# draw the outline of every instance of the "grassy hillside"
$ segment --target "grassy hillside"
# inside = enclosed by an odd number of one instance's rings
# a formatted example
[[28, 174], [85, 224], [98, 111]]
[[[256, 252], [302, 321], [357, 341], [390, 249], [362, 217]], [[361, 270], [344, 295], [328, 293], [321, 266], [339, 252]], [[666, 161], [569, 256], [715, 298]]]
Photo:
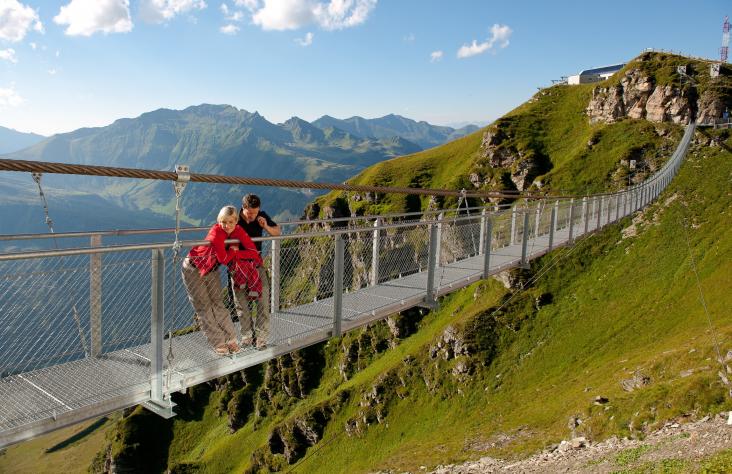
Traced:
[[[489, 190], [516, 189], [510, 178], [522, 162], [529, 161], [533, 167], [526, 189], [571, 193], [593, 193], [617, 190], [631, 183], [639, 182], [660, 166], [673, 150], [680, 137], [680, 128], [672, 124], [625, 118], [615, 123], [590, 123], [585, 112], [595, 87], [616, 87], [627, 70], [638, 69], [656, 85], [676, 87], [692, 100], [709, 93], [709, 100], [716, 96], [722, 103], [731, 101], [732, 80], [726, 68], [721, 78], [712, 84], [707, 63], [669, 54], [645, 53], [629, 63], [620, 73], [603, 82], [576, 86], [558, 85], [540, 90], [528, 101], [487, 127], [465, 137], [432, 149], [382, 162], [367, 169], [348, 181], [355, 184], [462, 189], [475, 189], [469, 177], [473, 173], [478, 179], [479, 188]], [[333, 192], [316, 200], [318, 210], [347, 203], [351, 213], [372, 213], [418, 211], [426, 206], [427, 198], [396, 196], [379, 196], [375, 201], [357, 198], [353, 193]], [[516, 163], [508, 167], [491, 166], [483, 139], [486, 132], [498, 138], [495, 149], [520, 157]], [[683, 82], [675, 69], [680, 65], [688, 65], [688, 71], [699, 86], [689, 92], [689, 80]], [[454, 200], [446, 202], [438, 199], [439, 205], [449, 206]], [[636, 160], [637, 168], [631, 170], [631, 160]]]

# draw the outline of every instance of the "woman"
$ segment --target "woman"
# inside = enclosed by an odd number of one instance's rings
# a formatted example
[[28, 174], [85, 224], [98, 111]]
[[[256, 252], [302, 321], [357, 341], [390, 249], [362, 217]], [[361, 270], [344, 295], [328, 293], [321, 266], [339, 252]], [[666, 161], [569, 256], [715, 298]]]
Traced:
[[[204, 334], [216, 353], [222, 355], [239, 352], [240, 348], [237, 342], [237, 336], [229, 312], [224, 305], [221, 281], [217, 269], [220, 264], [226, 264], [235, 259], [252, 259], [257, 267], [262, 265], [262, 260], [253, 242], [238, 224], [238, 210], [233, 206], [225, 206], [219, 212], [216, 223], [209, 231], [205, 239], [211, 243], [192, 248], [183, 262], [182, 277], [190, 300]], [[224, 241], [228, 239], [238, 239], [244, 249], [239, 251], [239, 246], [235, 244], [227, 246]]]

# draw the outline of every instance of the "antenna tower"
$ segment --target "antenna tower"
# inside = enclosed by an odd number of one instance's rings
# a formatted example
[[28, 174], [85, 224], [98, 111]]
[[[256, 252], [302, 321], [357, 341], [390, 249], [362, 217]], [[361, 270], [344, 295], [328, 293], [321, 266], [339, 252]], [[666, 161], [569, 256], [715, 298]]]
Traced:
[[727, 15], [725, 18], [723, 25], [722, 45], [720, 49], [720, 59], [722, 63], [726, 62], [728, 57], [728, 53], [730, 34], [730, 23]]

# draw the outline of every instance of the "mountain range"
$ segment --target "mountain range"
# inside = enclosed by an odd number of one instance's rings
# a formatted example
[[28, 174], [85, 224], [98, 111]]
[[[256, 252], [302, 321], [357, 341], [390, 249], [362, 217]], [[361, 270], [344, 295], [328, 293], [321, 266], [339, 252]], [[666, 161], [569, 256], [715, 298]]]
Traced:
[[28, 147], [37, 143], [47, 137], [33, 133], [27, 133], [16, 131], [16, 130], [0, 126], [0, 154], [9, 153]]
[[[227, 105], [202, 104], [181, 110], [159, 109], [134, 118], [120, 119], [106, 127], [86, 128], [52, 136], [19, 151], [7, 154], [7, 158], [29, 160], [163, 170], [172, 170], [176, 164], [188, 164], [192, 172], [238, 176], [316, 181], [342, 182], [375, 163], [398, 156], [412, 154], [434, 144], [444, 142], [473, 131], [475, 127], [454, 128], [436, 126], [394, 115], [373, 119], [357, 117], [341, 120], [325, 116], [311, 123], [295, 116], [280, 125], [270, 122], [256, 112], [252, 113]], [[174, 194], [170, 183], [80, 176], [48, 175], [43, 181], [63, 195], [63, 190], [82, 191], [98, 197], [111, 214], [126, 215], [131, 211], [143, 211], [161, 214], [161, 220], [168, 221], [174, 208]], [[259, 194], [268, 213], [280, 219], [300, 216], [306, 203], [320, 193], [308, 190], [196, 184], [192, 183], [183, 194], [183, 221], [192, 224], [207, 223], [213, 220], [219, 208], [226, 203], [238, 204], [243, 194], [253, 192]], [[23, 221], [15, 215], [5, 232], [24, 232], [13, 223]], [[85, 219], [85, 228], [105, 228], [107, 223], [101, 219], [93, 225]], [[75, 223], [68, 225], [66, 230], [80, 230]], [[0, 204], [4, 204], [9, 195], [2, 194]], [[123, 227], [136, 227], [134, 221]], [[38, 205], [37, 199], [26, 204]], [[50, 202], [52, 215], [54, 202]]]

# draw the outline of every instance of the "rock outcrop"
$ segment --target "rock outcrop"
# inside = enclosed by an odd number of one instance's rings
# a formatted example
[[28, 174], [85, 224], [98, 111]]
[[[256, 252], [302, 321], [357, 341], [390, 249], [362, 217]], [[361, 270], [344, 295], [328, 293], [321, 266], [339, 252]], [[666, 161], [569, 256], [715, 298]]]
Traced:
[[640, 68], [634, 68], [627, 71], [618, 84], [607, 87], [598, 87], [593, 90], [592, 98], [585, 111], [591, 123], [612, 123], [626, 117], [637, 119], [645, 119], [655, 122], [671, 122], [679, 124], [688, 124], [692, 115], [692, 101], [687, 90], [669, 85], [655, 85], [653, 79], [643, 73]]

